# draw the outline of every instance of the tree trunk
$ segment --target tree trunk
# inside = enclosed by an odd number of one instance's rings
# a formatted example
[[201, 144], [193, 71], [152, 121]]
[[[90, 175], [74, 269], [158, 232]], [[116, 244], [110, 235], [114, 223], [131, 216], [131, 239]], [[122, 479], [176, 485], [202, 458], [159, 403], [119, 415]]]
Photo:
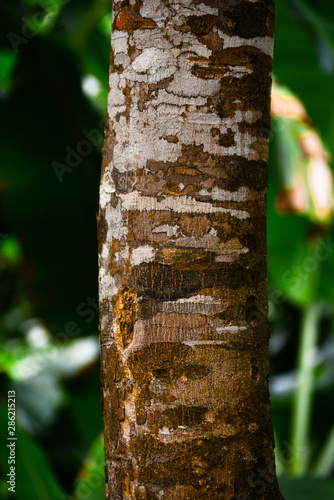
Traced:
[[114, 0], [110, 84], [100, 197], [99, 231], [102, 380], [106, 467], [106, 495], [109, 500], [280, 499], [275, 473], [274, 448], [268, 387], [269, 354], [268, 349], [266, 237], [266, 193], [274, 19], [273, 0]]

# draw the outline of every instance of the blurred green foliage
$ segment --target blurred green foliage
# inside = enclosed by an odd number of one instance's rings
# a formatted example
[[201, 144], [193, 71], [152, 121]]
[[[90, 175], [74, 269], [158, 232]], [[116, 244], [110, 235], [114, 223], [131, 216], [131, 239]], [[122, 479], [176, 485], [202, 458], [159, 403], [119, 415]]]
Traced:
[[[103, 124], [107, 103], [111, 0], [2, 0], [0, 5], [1, 27], [0, 59], [1, 157], [0, 181], [0, 370], [3, 393], [0, 403], [1, 430], [6, 428], [6, 391], [16, 389], [17, 413], [17, 500], [73, 498], [95, 500], [104, 497], [103, 452], [98, 350], [97, 264], [96, 221]], [[277, 0], [274, 72], [279, 82], [299, 97], [309, 115], [301, 121], [274, 116], [271, 134], [268, 205], [269, 299], [272, 330], [271, 349], [273, 417], [277, 444], [277, 466], [285, 499], [329, 499], [333, 495], [334, 447], [334, 323], [334, 229], [331, 205], [326, 217], [320, 218], [316, 203], [309, 203], [306, 210], [277, 211], [277, 198], [290, 189], [296, 172], [312, 195], [313, 182], [302, 147], [303, 133], [318, 131], [328, 154], [334, 156], [334, 12], [330, 0]], [[1, 498], [10, 498], [6, 483], [1, 483]], [[5, 449], [0, 456], [5, 471], [8, 466]]]

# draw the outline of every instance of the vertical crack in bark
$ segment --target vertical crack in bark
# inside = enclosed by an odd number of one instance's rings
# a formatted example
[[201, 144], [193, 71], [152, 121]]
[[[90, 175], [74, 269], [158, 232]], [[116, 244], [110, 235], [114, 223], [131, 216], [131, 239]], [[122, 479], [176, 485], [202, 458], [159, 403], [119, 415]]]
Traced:
[[266, 251], [266, 194], [274, 15], [272, 0], [118, 0], [114, 0], [113, 12], [110, 85], [101, 182], [99, 224], [101, 373], [104, 413], [107, 499], [151, 500], [280, 498], [275, 471], [268, 385], [268, 345]]

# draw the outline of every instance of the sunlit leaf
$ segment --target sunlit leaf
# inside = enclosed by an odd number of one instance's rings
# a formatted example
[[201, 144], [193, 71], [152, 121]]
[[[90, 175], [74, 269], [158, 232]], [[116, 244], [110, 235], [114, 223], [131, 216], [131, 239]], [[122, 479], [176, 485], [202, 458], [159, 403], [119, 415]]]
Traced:
[[328, 163], [329, 155], [324, 146], [319, 135], [313, 127], [309, 118], [301, 102], [285, 87], [274, 81], [272, 95], [272, 104], [273, 130], [275, 134], [277, 153], [277, 157], [280, 175], [280, 186], [276, 201], [277, 209], [283, 213], [292, 213], [307, 214], [311, 220], [323, 223], [329, 221], [334, 204], [333, 189], [333, 176]]

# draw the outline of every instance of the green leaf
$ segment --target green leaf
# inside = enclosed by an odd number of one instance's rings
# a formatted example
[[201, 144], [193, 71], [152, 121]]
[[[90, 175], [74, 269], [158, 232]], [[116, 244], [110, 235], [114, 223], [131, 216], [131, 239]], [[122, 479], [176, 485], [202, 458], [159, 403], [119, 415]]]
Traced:
[[318, 133], [314, 128], [303, 105], [291, 91], [274, 80], [272, 92], [271, 112], [272, 116], [272, 130], [274, 134], [274, 141], [277, 158], [278, 173], [280, 178], [276, 200], [278, 208], [284, 213], [307, 214], [312, 221], [322, 224], [328, 223], [331, 218], [334, 204], [333, 191], [333, 176], [328, 164], [329, 156]]
[[105, 495], [105, 486], [104, 463], [104, 453], [103, 436], [101, 435], [93, 444], [88, 457], [85, 461], [82, 468], [79, 472], [75, 487], [75, 497], [79, 500], [101, 500]]
[[314, 273], [307, 273], [303, 266], [311, 253], [311, 249], [308, 243], [308, 233], [310, 226], [309, 221], [304, 217], [294, 215], [284, 216], [277, 213], [274, 207], [275, 185], [272, 179], [269, 183], [268, 200], [268, 215], [267, 222], [268, 232], [268, 261], [269, 265], [268, 269], [270, 286], [274, 289], [278, 289], [284, 293], [288, 299], [297, 304], [302, 305], [307, 303], [314, 295]]

